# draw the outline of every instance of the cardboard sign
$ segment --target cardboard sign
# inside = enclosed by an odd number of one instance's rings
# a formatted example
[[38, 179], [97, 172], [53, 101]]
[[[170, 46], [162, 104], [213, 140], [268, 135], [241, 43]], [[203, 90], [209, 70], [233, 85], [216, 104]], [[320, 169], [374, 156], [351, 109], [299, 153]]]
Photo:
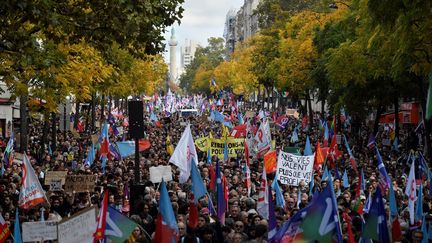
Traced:
[[155, 166], [149, 168], [150, 176], [150, 181], [153, 183], [159, 183], [162, 181], [162, 177], [163, 178], [165, 182], [173, 180], [172, 179], [172, 175], [171, 166], [159, 166], [155, 167]]
[[60, 179], [53, 179], [55, 180], [51, 180], [49, 185], [50, 187], [50, 191], [61, 191], [62, 189], [62, 180]]
[[71, 192], [75, 191], [76, 192], [80, 192], [93, 191], [94, 189], [95, 184], [96, 180], [96, 175], [68, 175], [67, 177], [66, 175], [65, 186], [65, 191], [67, 192]]
[[251, 118], [255, 116], [255, 112], [251, 111], [246, 111], [245, 115], [243, 116], [246, 118]]
[[47, 171], [45, 175], [45, 185], [51, 185], [51, 181], [56, 181], [61, 180], [61, 185], [63, 185], [65, 184], [65, 180], [67, 173], [66, 171]]
[[277, 179], [283, 184], [298, 186], [299, 182], [303, 180], [307, 185], [311, 181], [313, 165], [314, 163], [314, 155], [308, 156], [300, 156], [283, 152], [284, 151], [280, 151], [278, 158], [277, 171]]
[[58, 225], [58, 242], [67, 243], [93, 243], [93, 235], [96, 229], [97, 222], [96, 221], [96, 211], [95, 207], [91, 207], [82, 211], [70, 218], [65, 219], [61, 221]]
[[37, 221], [35, 222], [23, 222], [22, 225], [22, 238], [23, 242], [35, 242], [40, 241], [57, 240], [57, 223], [54, 221], [48, 221], [40, 222], [42, 221]]

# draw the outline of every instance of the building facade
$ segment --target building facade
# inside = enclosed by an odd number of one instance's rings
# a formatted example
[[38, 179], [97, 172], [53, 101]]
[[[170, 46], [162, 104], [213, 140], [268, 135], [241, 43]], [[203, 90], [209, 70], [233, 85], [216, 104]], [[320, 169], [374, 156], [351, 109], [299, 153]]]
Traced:
[[185, 42], [185, 46], [182, 46], [180, 50], [180, 67], [181, 71], [184, 71], [187, 65], [189, 65], [192, 61], [194, 57], [196, 49], [198, 45], [196, 41], [186, 39]]
[[231, 10], [227, 13], [224, 31], [224, 37], [226, 42], [226, 46], [229, 51], [232, 52], [234, 51], [236, 45], [243, 42], [249, 38], [254, 35], [259, 31], [258, 20], [258, 16], [255, 12], [261, 0], [244, 0], [243, 6], [237, 11]]

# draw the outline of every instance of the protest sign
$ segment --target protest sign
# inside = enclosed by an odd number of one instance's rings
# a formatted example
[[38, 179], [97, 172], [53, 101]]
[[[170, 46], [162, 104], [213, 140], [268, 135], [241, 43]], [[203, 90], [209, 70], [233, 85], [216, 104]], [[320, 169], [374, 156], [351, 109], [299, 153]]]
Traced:
[[50, 191], [61, 191], [62, 189], [62, 180], [60, 179], [53, 179], [55, 180], [51, 180], [49, 185], [50, 187]]
[[201, 151], [206, 152], [208, 148], [209, 142], [210, 141], [209, 137], [203, 137], [196, 139], [195, 142], [196, 147]]
[[66, 175], [65, 186], [65, 191], [67, 192], [71, 192], [75, 191], [76, 192], [80, 192], [93, 191], [94, 189], [95, 184], [96, 180], [96, 175], [68, 175], [67, 177]]
[[278, 157], [277, 172], [277, 179], [283, 184], [298, 186], [299, 182], [303, 180], [306, 184], [310, 182], [311, 178], [314, 161], [314, 155], [308, 156], [300, 156], [283, 152], [281, 151]]
[[246, 111], [245, 115], [243, 116], [246, 118], [251, 118], [255, 116], [255, 112], [251, 111]]
[[159, 183], [162, 181], [162, 177], [163, 178], [165, 182], [173, 180], [172, 179], [172, 175], [171, 166], [159, 166], [157, 167], [151, 167], [149, 168], [150, 176], [150, 181], [153, 183]]
[[67, 173], [66, 171], [47, 171], [45, 175], [45, 185], [51, 185], [51, 181], [53, 180], [56, 181], [61, 180], [61, 185], [63, 185], [65, 184], [65, 180]]
[[56, 240], [57, 238], [57, 223], [54, 221], [37, 221], [35, 222], [23, 222], [22, 225], [22, 238], [23, 242], [32, 242], [41, 241]]
[[93, 235], [95, 232], [97, 223], [96, 220], [96, 211], [95, 207], [91, 207], [80, 212], [73, 216], [73, 217], [62, 220], [58, 225], [58, 242], [67, 243], [93, 243]]

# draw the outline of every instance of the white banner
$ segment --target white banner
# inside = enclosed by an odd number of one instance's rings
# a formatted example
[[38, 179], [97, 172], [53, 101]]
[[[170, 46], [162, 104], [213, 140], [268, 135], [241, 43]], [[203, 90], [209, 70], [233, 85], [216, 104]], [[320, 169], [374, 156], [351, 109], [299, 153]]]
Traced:
[[283, 184], [298, 186], [299, 182], [303, 180], [307, 185], [311, 180], [314, 161], [314, 155], [308, 156], [299, 156], [281, 151], [279, 153], [277, 164], [277, 179]]
[[41, 241], [56, 240], [57, 238], [57, 223], [54, 221], [48, 221], [40, 222], [42, 221], [39, 221], [35, 222], [23, 222], [22, 225], [22, 238], [23, 242], [32, 242]]
[[65, 243], [93, 243], [93, 235], [96, 229], [96, 210], [94, 206], [90, 208], [82, 211], [70, 218], [65, 219], [60, 223], [58, 225], [58, 242]]
[[157, 167], [151, 167], [149, 168], [150, 176], [150, 181], [153, 183], [159, 183], [162, 181], [162, 177], [163, 178], [165, 182], [173, 180], [172, 179], [172, 173], [171, 166], [159, 166]]

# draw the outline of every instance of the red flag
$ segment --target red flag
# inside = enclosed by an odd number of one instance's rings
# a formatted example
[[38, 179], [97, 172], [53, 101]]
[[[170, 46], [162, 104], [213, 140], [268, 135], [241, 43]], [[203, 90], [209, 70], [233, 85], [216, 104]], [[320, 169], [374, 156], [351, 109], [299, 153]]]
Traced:
[[149, 140], [146, 140], [142, 139], [140, 140], [139, 141], [139, 151], [141, 152], [146, 150], [151, 147], [151, 144]]
[[242, 125], [238, 125], [233, 128], [230, 135], [235, 138], [237, 138], [246, 137], [247, 131], [246, 132], [247, 126], [247, 124], [240, 124]]
[[400, 241], [402, 240], [402, 236], [401, 227], [397, 216], [396, 218], [392, 224], [392, 237], [393, 241]]
[[215, 186], [216, 179], [216, 175], [213, 165], [210, 165], [209, 169], [210, 177], [210, 181], [209, 186], [210, 190], [214, 190]]
[[97, 220], [97, 226], [96, 230], [94, 234], [94, 242], [98, 242], [99, 240], [103, 240], [105, 236], [106, 222], [107, 211], [108, 201], [108, 190], [105, 190], [103, 199], [102, 203]]
[[11, 232], [8, 225], [6, 223], [4, 219], [0, 213], [0, 242], [4, 242], [11, 234]]
[[264, 155], [264, 165], [266, 173], [271, 173], [276, 172], [277, 162], [277, 155], [276, 151], [270, 151]]
[[[226, 177], [224, 176], [222, 176], [222, 184], [224, 192], [224, 197], [226, 204], [224, 205], [228, 205], [229, 195], [228, 182], [227, 184]], [[226, 207], [226, 211], [228, 211], [228, 207]]]
[[109, 153], [109, 143], [107, 138], [103, 138], [103, 139], [100, 149], [100, 155], [103, 156], [107, 157]]
[[332, 140], [329, 149], [328, 155], [327, 155], [330, 160], [331, 163], [335, 163], [336, 160], [342, 156], [342, 152], [338, 149], [337, 138], [335, 133], [332, 138]]
[[250, 159], [249, 155], [250, 157], [248, 146], [245, 138], [244, 143], [244, 147], [245, 157], [247, 165], [248, 166], [250, 166]]
[[355, 241], [354, 236], [352, 230], [352, 221], [351, 217], [346, 213], [348, 212], [344, 212], [342, 215], [342, 216], [344, 220], [347, 224], [347, 228], [348, 240], [349, 243], [354, 243]]
[[192, 195], [192, 199], [189, 203], [189, 219], [188, 226], [193, 229], [197, 227], [198, 225], [198, 209], [196, 205], [195, 205], [193, 201], [193, 197]]
[[314, 170], [319, 172], [321, 167], [324, 162], [325, 155], [324, 157], [323, 152], [320, 146], [320, 144], [317, 140], [317, 143], [315, 149], [314, 167]]

